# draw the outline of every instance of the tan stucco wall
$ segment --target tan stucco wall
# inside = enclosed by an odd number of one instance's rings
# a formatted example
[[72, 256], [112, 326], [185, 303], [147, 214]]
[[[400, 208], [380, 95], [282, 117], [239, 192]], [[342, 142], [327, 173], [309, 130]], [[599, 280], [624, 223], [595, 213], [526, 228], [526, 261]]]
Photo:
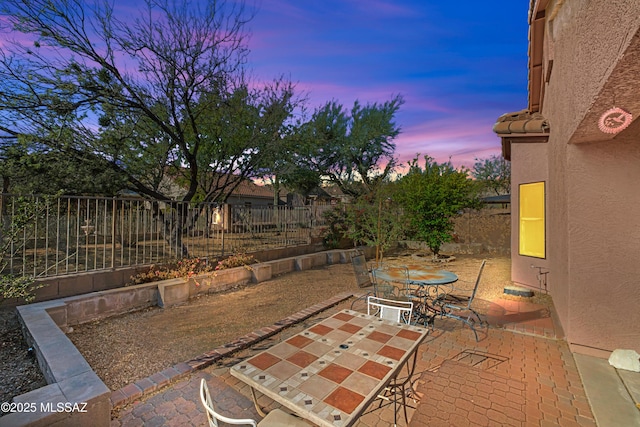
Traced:
[[628, 348], [640, 351], [640, 135], [633, 139], [569, 146], [568, 155], [569, 177], [568, 181], [569, 209], [568, 235], [569, 241], [568, 259], [570, 310], [568, 321], [570, 326], [567, 335], [568, 343], [603, 349]]
[[[623, 94], [640, 97], [640, 79], [635, 75], [624, 76], [617, 72], [614, 83], [610, 78], [620, 60], [632, 50], [629, 45], [637, 42], [637, 35], [640, 24], [640, 2], [631, 0], [592, 1], [577, 0], [564, 3], [553, 23], [549, 24], [545, 46], [545, 61], [553, 58], [553, 69], [546, 89], [542, 113], [549, 120], [551, 132], [548, 144], [549, 183], [547, 189], [547, 253], [549, 260], [549, 284], [559, 317], [572, 350], [602, 355], [617, 348], [630, 348], [640, 352], [640, 123], [636, 122], [614, 139], [578, 144], [570, 144], [576, 133], [593, 132], [594, 123], [585, 123], [583, 119], [595, 105], [605, 104], [625, 108]], [[533, 167], [512, 157], [514, 171]], [[603, 91], [604, 86], [617, 89]], [[637, 117], [640, 111], [630, 111]]]
[[[512, 184], [511, 195], [512, 205], [511, 239], [512, 279], [515, 283], [535, 288], [540, 286], [537, 276], [538, 270], [530, 266], [548, 268], [548, 253], [545, 259], [519, 255], [519, 184], [544, 181], [548, 182], [547, 144], [541, 143], [513, 143], [511, 147], [511, 162], [519, 167], [512, 167]], [[547, 216], [550, 210], [546, 207]]]
[[[551, 121], [552, 133], [557, 137], [566, 141], [575, 133], [587, 111], [592, 107], [601, 90], [614, 70], [616, 64], [624, 57], [626, 49], [640, 26], [640, 3], [636, 0], [574, 0], [563, 1], [554, 20], [547, 23], [545, 34], [543, 68], [546, 76], [550, 60], [554, 61], [549, 81], [546, 87], [542, 113]], [[612, 106], [622, 100], [622, 86], [617, 98], [615, 93], [608, 94]], [[547, 9], [549, 16], [557, 0], [550, 3]], [[629, 76], [632, 81], [638, 76]], [[554, 114], [549, 114], [549, 108], [553, 110]]]

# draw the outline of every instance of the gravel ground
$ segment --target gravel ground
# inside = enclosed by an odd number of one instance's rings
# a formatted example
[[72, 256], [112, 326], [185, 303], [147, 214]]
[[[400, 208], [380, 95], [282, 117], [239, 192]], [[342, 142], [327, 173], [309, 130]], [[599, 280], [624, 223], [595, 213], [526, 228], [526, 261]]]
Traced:
[[[335, 294], [348, 290], [358, 291], [351, 264], [338, 264], [305, 271], [286, 274], [261, 283], [248, 285], [233, 291], [201, 297], [187, 304], [167, 309], [152, 308], [78, 326], [68, 335], [106, 385], [113, 390], [160, 371], [174, 364], [188, 360], [260, 327], [271, 324], [301, 309], [322, 301]], [[44, 382], [27, 350], [16, 320], [11, 310], [0, 311], [3, 341], [0, 357], [1, 401], [8, 401], [11, 397], [42, 386]], [[503, 287], [510, 284], [510, 261], [508, 257], [486, 257], [487, 261], [477, 298], [489, 301], [504, 296]], [[460, 279], [458, 284], [473, 286], [482, 257], [457, 255], [456, 260], [441, 267], [457, 274]], [[385, 259], [391, 264], [400, 264], [429, 259], [405, 252]], [[534, 303], [550, 303], [550, 299], [545, 295], [533, 297]]]
[[[0, 353], [0, 402], [10, 402], [13, 397], [47, 384], [38, 367], [37, 362], [30, 351], [22, 333], [15, 309], [1, 309], [0, 314], [0, 334], [1, 338]], [[0, 417], [4, 413], [0, 412]]]

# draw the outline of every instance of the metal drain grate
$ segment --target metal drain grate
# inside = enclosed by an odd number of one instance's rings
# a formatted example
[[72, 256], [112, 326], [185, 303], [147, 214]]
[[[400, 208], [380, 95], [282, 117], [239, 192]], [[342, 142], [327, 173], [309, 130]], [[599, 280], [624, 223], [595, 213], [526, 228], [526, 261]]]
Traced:
[[[468, 349], [459, 353], [448, 360], [459, 362], [470, 366], [485, 369], [491, 369], [508, 360], [507, 357], [477, 350]], [[428, 372], [437, 372], [442, 365], [438, 365], [426, 370]]]

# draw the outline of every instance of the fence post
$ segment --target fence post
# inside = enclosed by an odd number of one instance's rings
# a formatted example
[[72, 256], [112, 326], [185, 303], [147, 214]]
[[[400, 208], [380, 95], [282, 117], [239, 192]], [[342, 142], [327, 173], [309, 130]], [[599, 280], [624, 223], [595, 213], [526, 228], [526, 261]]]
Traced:
[[285, 238], [284, 247], [288, 247], [288, 229], [289, 215], [289, 211], [288, 207], [285, 207], [284, 214], [284, 231], [285, 229], [284, 236]]
[[116, 223], [116, 210], [117, 202], [115, 196], [112, 200], [112, 228], [111, 230], [112, 246], [111, 269], [115, 269], [116, 247], [116, 232], [117, 228]]
[[229, 205], [225, 203], [226, 204], [222, 204], [220, 211], [221, 215], [221, 225], [222, 223], [221, 232], [221, 258], [223, 258], [225, 254], [225, 230], [228, 224], [227, 221], [230, 221], [231, 216], [230, 213], [230, 209]]

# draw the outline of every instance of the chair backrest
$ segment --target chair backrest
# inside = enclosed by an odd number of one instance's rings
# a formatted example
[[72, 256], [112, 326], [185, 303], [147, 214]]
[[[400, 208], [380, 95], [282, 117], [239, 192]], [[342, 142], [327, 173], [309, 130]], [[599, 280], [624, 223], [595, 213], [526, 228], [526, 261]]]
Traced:
[[[373, 282], [375, 296], [385, 298], [396, 297], [400, 291], [400, 293], [405, 292], [409, 282], [409, 274], [407, 266], [401, 266], [382, 264], [372, 270]], [[389, 281], [388, 277], [392, 277], [395, 278]]]
[[375, 315], [381, 318], [397, 322], [403, 322], [408, 324], [410, 322], [413, 309], [413, 302], [392, 300], [370, 296], [367, 299], [367, 313], [370, 315]]
[[352, 257], [352, 263], [357, 283], [360, 288], [371, 286], [372, 284], [368, 269], [366, 264], [366, 260], [364, 254], [359, 254]]
[[467, 307], [470, 308], [473, 301], [477, 292], [478, 287], [480, 282], [482, 273], [486, 263], [486, 260], [483, 260], [480, 267], [474, 287], [471, 295], [468, 301]]
[[211, 397], [205, 379], [202, 377], [200, 388], [200, 397], [205, 409], [205, 410], [210, 427], [218, 427], [218, 420], [228, 424], [237, 425], [249, 425], [254, 427], [258, 427], [256, 421], [252, 419], [237, 419], [229, 418], [219, 414], [215, 411]]

